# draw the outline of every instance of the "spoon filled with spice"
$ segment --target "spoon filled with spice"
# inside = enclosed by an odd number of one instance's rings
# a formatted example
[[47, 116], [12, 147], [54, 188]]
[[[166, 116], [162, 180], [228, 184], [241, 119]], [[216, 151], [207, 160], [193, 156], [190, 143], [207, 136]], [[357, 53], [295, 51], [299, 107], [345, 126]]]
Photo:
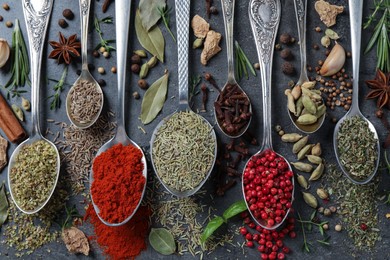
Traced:
[[[18, 209], [27, 214], [34, 214], [41, 210], [47, 203], [50, 199], [55, 189], [58, 180], [60, 168], [60, 159], [58, 151], [54, 144], [42, 136], [40, 129], [39, 117], [40, 85], [40, 80], [42, 53], [45, 41], [45, 37], [52, 10], [53, 0], [38, 0], [34, 1], [24, 0], [22, 2], [25, 21], [28, 33], [28, 40], [30, 51], [31, 83], [31, 106], [32, 126], [30, 138], [18, 145], [11, 156], [8, 171], [8, 183], [10, 190], [11, 197], [14, 201]], [[37, 26], [36, 21], [40, 21]]]
[[307, 74], [306, 47], [306, 20], [307, 0], [294, 0], [294, 5], [297, 23], [300, 51], [301, 66], [300, 68], [301, 72], [298, 81], [292, 89], [288, 89], [284, 92], [287, 97], [287, 103], [288, 113], [291, 120], [296, 127], [303, 132], [308, 133], [313, 133], [321, 127], [325, 119], [326, 107], [321, 96], [321, 92], [314, 89], [316, 82], [314, 81], [309, 81]]
[[92, 203], [98, 216], [103, 223], [109, 226], [120, 226], [128, 222], [134, 215], [140, 205], [145, 192], [147, 175], [147, 166], [144, 154], [140, 147], [126, 135], [124, 116], [125, 114], [124, 107], [127, 51], [130, 19], [131, 1], [115, 1], [115, 7], [117, 54], [117, 69], [118, 91], [117, 110], [116, 114], [117, 122], [117, 127], [115, 136], [101, 147], [98, 151], [93, 163], [90, 176], [90, 188]]
[[88, 67], [87, 51], [88, 29], [89, 17], [91, 0], [79, 0], [80, 11], [81, 31], [81, 46], [82, 68], [80, 75], [69, 91], [66, 100], [66, 113], [71, 123], [77, 127], [83, 129], [87, 128], [93, 125], [99, 117], [103, 107], [103, 103], [104, 99], [102, 90], [100, 86], [90, 73]]
[[281, 8], [280, 0], [273, 1], [251, 0], [249, 4], [249, 16], [261, 67], [261, 72], [263, 111], [263, 142], [260, 151], [251, 157], [246, 164], [242, 177], [242, 185], [243, 195], [248, 208], [251, 215], [256, 222], [265, 229], [272, 230], [278, 228], [284, 221], [290, 211], [294, 192], [294, 181], [292, 169], [288, 161], [281, 155], [275, 152], [272, 147], [271, 112], [271, 84], [272, 62], [275, 39], [280, 20]]
[[251, 103], [247, 95], [237, 82], [234, 75], [233, 52], [233, 36], [234, 14], [235, 0], [229, 1], [221, 0], [225, 28], [228, 66], [228, 78], [226, 83], [220, 92], [214, 104], [214, 114], [218, 125], [222, 132], [230, 138], [237, 138], [244, 134], [250, 124], [252, 116], [252, 108]]
[[170, 193], [178, 197], [187, 197], [193, 195], [201, 188], [208, 178], [213, 168], [215, 162], [217, 151], [217, 142], [215, 133], [213, 128], [206, 119], [192, 111], [188, 103], [188, 63], [189, 41], [189, 32], [190, 0], [175, 1], [178, 47], [178, 70], [179, 104], [178, 109], [172, 114], [163, 119], [156, 127], [151, 138], [151, 158], [155, 173], [162, 184]]
[[353, 72], [353, 90], [352, 103], [349, 110], [338, 122], [335, 127], [333, 138], [334, 149], [338, 163], [344, 174], [355, 184], [366, 184], [373, 178], [377, 171], [379, 165], [380, 145], [377, 132], [374, 126], [368, 119], [364, 117], [359, 108], [359, 98], [358, 94], [359, 88], [359, 72], [361, 44], [361, 30], [362, 20], [363, 0], [349, 0], [350, 21], [351, 31], [352, 60]]

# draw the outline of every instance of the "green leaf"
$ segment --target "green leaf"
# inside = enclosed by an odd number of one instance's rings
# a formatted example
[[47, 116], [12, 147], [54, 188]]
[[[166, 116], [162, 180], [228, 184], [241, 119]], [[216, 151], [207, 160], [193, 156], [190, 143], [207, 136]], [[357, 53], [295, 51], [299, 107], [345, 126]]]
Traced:
[[232, 204], [229, 208], [224, 211], [223, 216], [222, 216], [225, 221], [225, 222], [232, 217], [235, 216], [240, 213], [248, 209], [247, 208], [247, 207], [244, 200], [240, 200]]
[[161, 10], [165, 8], [166, 4], [165, 0], [140, 0], [139, 4], [139, 8], [140, 16], [142, 22], [142, 26], [148, 31], [158, 22], [161, 17], [161, 13], [159, 12], [160, 8]]
[[142, 101], [141, 110], [141, 120], [143, 124], [148, 124], [153, 121], [161, 110], [165, 102], [167, 93], [168, 81], [169, 73], [165, 73], [162, 77], [153, 83], [145, 93]]
[[217, 216], [208, 223], [204, 231], [201, 236], [201, 242], [204, 243], [213, 233], [216, 230], [224, 223], [224, 219], [222, 217], [218, 216]]
[[158, 56], [156, 57], [162, 62], [164, 62], [164, 55], [165, 41], [161, 31], [158, 26], [154, 26], [148, 31], [142, 26], [141, 15], [140, 17], [140, 12], [137, 8], [135, 19], [135, 24], [136, 34], [139, 41], [142, 46], [154, 56]]
[[5, 190], [5, 186], [4, 183], [3, 183], [0, 189], [0, 227], [4, 224], [8, 217], [8, 209], [9, 205], [6, 194]]
[[152, 228], [149, 235], [149, 242], [154, 249], [159, 253], [164, 255], [168, 255], [173, 254], [176, 250], [176, 244], [172, 235], [167, 229], [163, 228]]
[[322, 226], [319, 226], [319, 231], [322, 236], [324, 236], [324, 230]]
[[310, 217], [311, 222], [312, 221], [316, 215], [316, 212], [318, 211], [314, 210]]

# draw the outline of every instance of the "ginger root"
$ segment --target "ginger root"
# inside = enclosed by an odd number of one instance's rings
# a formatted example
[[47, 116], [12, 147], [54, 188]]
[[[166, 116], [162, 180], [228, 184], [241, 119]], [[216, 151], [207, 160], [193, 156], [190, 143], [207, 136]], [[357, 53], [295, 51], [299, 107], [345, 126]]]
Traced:
[[205, 41], [203, 50], [201, 54], [201, 62], [203, 65], [207, 65], [208, 60], [210, 59], [219, 52], [221, 51], [221, 49], [219, 45], [219, 43], [221, 39], [221, 34], [212, 30], [210, 30], [207, 34], [206, 40]]
[[75, 227], [71, 227], [71, 228], [64, 229], [62, 232], [62, 238], [69, 252], [74, 253], [81, 253], [87, 256], [89, 255], [90, 248], [88, 240], [84, 233], [82, 231]]
[[7, 164], [7, 151], [8, 143], [6, 139], [4, 139], [0, 134], [0, 172]]
[[336, 16], [344, 11], [344, 7], [342, 6], [332, 5], [327, 2], [323, 0], [316, 1], [315, 8], [315, 9], [319, 15], [322, 22], [328, 27], [330, 27], [336, 24]]
[[191, 26], [194, 32], [194, 35], [198, 38], [204, 39], [207, 35], [210, 29], [210, 25], [204, 19], [198, 15], [195, 15], [192, 20], [191, 22]]

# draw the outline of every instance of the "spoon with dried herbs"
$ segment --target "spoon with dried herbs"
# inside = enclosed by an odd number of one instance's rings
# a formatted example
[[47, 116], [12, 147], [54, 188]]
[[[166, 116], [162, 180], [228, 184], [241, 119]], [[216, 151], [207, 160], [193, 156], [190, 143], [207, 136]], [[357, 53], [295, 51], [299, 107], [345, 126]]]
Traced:
[[235, 0], [229, 1], [225, 1], [221, 0], [225, 28], [228, 66], [228, 78], [226, 83], [220, 92], [214, 104], [214, 114], [218, 125], [222, 132], [230, 138], [239, 138], [248, 128], [252, 118], [252, 107], [249, 98], [243, 89], [240, 87], [235, 78], [233, 58], [233, 35], [234, 13]]
[[338, 122], [335, 127], [333, 138], [334, 149], [338, 163], [344, 174], [355, 184], [366, 184], [373, 178], [377, 171], [379, 165], [380, 145], [378, 135], [376, 130], [372, 123], [361, 113], [358, 101], [360, 56], [361, 44], [361, 32], [362, 20], [363, 0], [349, 0], [351, 35], [353, 75], [353, 92], [352, 103], [350, 109]]
[[[116, 132], [113, 138], [104, 144], [98, 151], [93, 163], [90, 176], [90, 188], [92, 203], [99, 219], [107, 226], [120, 226], [128, 222], [134, 215], [140, 205], [146, 189], [147, 167], [145, 156], [141, 148], [133, 141], [126, 134], [124, 117], [125, 113], [125, 91], [127, 51], [130, 19], [131, 5], [131, 1], [115, 1], [115, 5], [117, 54], [117, 71], [118, 89], [117, 110], [116, 112], [117, 124]], [[110, 193], [102, 196], [102, 185], [109, 182], [112, 186], [108, 189]], [[113, 218], [113, 211], [122, 213], [120, 218]], [[123, 183], [127, 183], [135, 184], [134, 187], [127, 185], [123, 188]], [[122, 183], [114, 182], [117, 180], [123, 180]], [[115, 180], [112, 180], [112, 175], [116, 175]], [[140, 178], [139, 173], [142, 173], [143, 178]], [[98, 169], [95, 171], [95, 165]], [[142, 155], [140, 159], [138, 155]]]
[[198, 114], [194, 113], [191, 109], [188, 102], [188, 73], [189, 31], [190, 0], [176, 1], [176, 14], [178, 54], [179, 105], [177, 111], [163, 119], [156, 127], [151, 138], [151, 158], [155, 173], [162, 184], [170, 193], [178, 197], [187, 197], [193, 195], [201, 188], [208, 178], [213, 168], [215, 162], [217, 151], [217, 142], [215, 133], [213, 128], [207, 120]]
[[306, 47], [306, 20], [307, 0], [294, 0], [294, 5], [297, 23], [299, 40], [301, 65], [300, 70], [301, 70], [299, 80], [291, 90], [289, 88], [284, 92], [287, 97], [287, 103], [288, 113], [291, 120], [296, 127], [303, 132], [310, 134], [318, 130], [324, 122], [326, 110], [326, 106], [321, 96], [321, 91], [314, 89], [316, 81], [309, 81], [307, 74]]
[[[51, 197], [55, 189], [58, 180], [60, 167], [60, 159], [58, 151], [54, 144], [42, 136], [39, 123], [40, 79], [42, 53], [44, 45], [47, 28], [50, 18], [53, 4], [53, 0], [42, 0], [32, 2], [28, 0], [22, 0], [23, 9], [28, 35], [28, 41], [30, 50], [31, 84], [31, 101], [32, 128], [30, 138], [21, 143], [14, 151], [11, 157], [8, 172], [8, 183], [10, 190], [11, 197], [14, 201], [18, 209], [27, 214], [34, 214], [41, 210], [47, 203]], [[38, 27], [31, 21], [41, 21]]]
[[271, 112], [271, 85], [272, 61], [275, 39], [280, 20], [281, 10], [280, 0], [274, 1], [251, 0], [249, 4], [249, 17], [255, 41], [261, 69], [261, 73], [263, 110], [263, 142], [260, 151], [251, 157], [246, 164], [242, 177], [242, 187], [244, 199], [251, 215], [256, 222], [265, 229], [272, 230], [278, 228], [285, 220], [290, 211], [294, 192], [294, 181], [292, 169], [288, 161], [281, 155], [275, 152], [272, 147]]
[[72, 124], [79, 128], [85, 129], [93, 125], [99, 117], [103, 107], [103, 101], [104, 99], [102, 90], [100, 86], [90, 73], [88, 68], [87, 51], [88, 27], [91, 0], [79, 0], [80, 9], [81, 31], [82, 70], [80, 75], [69, 91], [66, 100], [66, 112], [68, 117]]

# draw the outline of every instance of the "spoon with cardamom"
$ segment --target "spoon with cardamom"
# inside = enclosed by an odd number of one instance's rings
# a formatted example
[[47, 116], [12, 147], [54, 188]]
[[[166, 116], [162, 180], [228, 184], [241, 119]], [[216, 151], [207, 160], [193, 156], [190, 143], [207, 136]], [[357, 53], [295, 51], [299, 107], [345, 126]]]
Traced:
[[367, 184], [375, 175], [379, 165], [380, 145], [378, 135], [374, 126], [361, 112], [359, 108], [359, 73], [361, 45], [361, 37], [363, 0], [349, 0], [350, 23], [351, 33], [352, 59], [353, 73], [353, 86], [352, 103], [349, 110], [336, 124], [333, 136], [334, 149], [338, 163], [344, 174], [355, 184]]
[[189, 35], [190, 0], [175, 1], [177, 32], [178, 68], [179, 104], [178, 109], [173, 113], [163, 119], [156, 127], [154, 131], [150, 142], [151, 148], [151, 158], [154, 170], [159, 180], [168, 192], [178, 197], [187, 197], [196, 193], [203, 185], [207, 180], [213, 168], [215, 162], [217, 151], [217, 139], [213, 128], [207, 120], [198, 114], [194, 113], [191, 109], [188, 102], [188, 69]]
[[308, 134], [313, 133], [321, 127], [324, 121], [326, 112], [326, 106], [319, 90], [314, 89], [315, 87], [316, 81], [310, 81], [307, 75], [306, 38], [306, 20], [307, 0], [294, 0], [294, 5], [297, 23], [300, 51], [301, 64], [300, 69], [301, 70], [299, 80], [292, 89], [293, 90], [288, 89], [284, 92], [287, 97], [287, 105], [289, 117], [293, 123], [299, 130]]
[[81, 73], [67, 94], [66, 103], [66, 112], [68, 117], [72, 124], [78, 128], [85, 129], [93, 125], [99, 117], [103, 107], [104, 97], [101, 87], [88, 70], [87, 46], [88, 34], [88, 27], [90, 10], [91, 0], [79, 0], [81, 28], [81, 46], [82, 68]]
[[217, 123], [217, 124], [223, 133], [230, 138], [239, 138], [248, 128], [252, 118], [252, 106], [249, 97], [237, 82], [234, 75], [233, 52], [233, 36], [234, 14], [235, 0], [227, 1], [221, 0], [225, 29], [228, 66], [228, 78], [226, 83], [220, 92], [214, 104], [214, 113]]
[[40, 129], [39, 115], [40, 93], [40, 79], [42, 54], [48, 25], [53, 7], [53, 0], [23, 0], [22, 3], [24, 16], [26, 24], [30, 54], [31, 80], [31, 106], [32, 126], [30, 138], [18, 145], [12, 154], [8, 169], [8, 185], [10, 189], [10, 194], [17, 208], [26, 214], [34, 214], [41, 210], [49, 201], [54, 191], [58, 181], [60, 166], [60, 159], [58, 151], [54, 144], [42, 136]]
[[[279, 227], [285, 220], [290, 212], [294, 191], [294, 181], [292, 169], [288, 161], [281, 155], [275, 152], [272, 147], [271, 106], [271, 93], [272, 61], [276, 35], [280, 21], [281, 9], [280, 0], [271, 1], [251, 0], [249, 4], [249, 17], [255, 41], [261, 69], [261, 77], [263, 109], [263, 141], [260, 151], [251, 157], [246, 164], [242, 177], [242, 189], [244, 198], [252, 218], [262, 227], [269, 230], [273, 230]], [[277, 195], [271, 198], [267, 195]]]

